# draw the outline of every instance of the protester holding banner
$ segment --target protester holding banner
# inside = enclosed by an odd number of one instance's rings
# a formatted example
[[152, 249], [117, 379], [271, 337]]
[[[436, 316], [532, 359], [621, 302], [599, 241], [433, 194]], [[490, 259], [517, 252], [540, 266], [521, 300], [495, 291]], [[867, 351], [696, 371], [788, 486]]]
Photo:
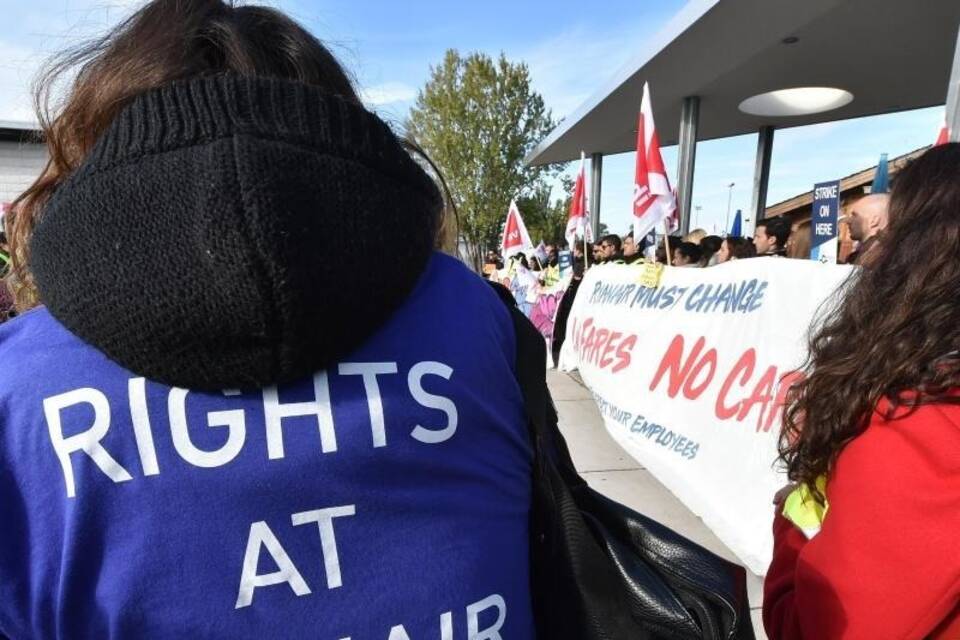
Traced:
[[855, 272], [843, 298], [811, 339], [806, 375], [790, 389], [780, 444], [781, 457], [798, 488], [781, 492], [774, 523], [775, 551], [764, 586], [764, 624], [772, 640], [852, 638], [877, 639], [960, 638], [960, 395], [960, 260], [960, 143], [935, 147], [901, 171], [890, 200], [890, 226], [870, 269]]
[[605, 252], [601, 242], [595, 242], [592, 246], [591, 262], [595, 264], [599, 264], [605, 262]]
[[[487, 284], [454, 259], [436, 251], [444, 224], [444, 197], [385, 122], [364, 107], [340, 64], [313, 36], [278, 10], [211, 0], [153, 0], [92, 46], [71, 53], [48, 81], [70, 79], [70, 91], [50, 119], [40, 118], [52, 161], [16, 205], [11, 239], [19, 305], [31, 308], [0, 331], [0, 505], [0, 638], [41, 640], [49, 638], [444, 638], [463, 637], [533, 639], [529, 542], [533, 458], [521, 394], [515, 375], [516, 341], [510, 312]], [[389, 268], [371, 269], [369, 259], [388, 254]]]
[[718, 259], [716, 255], [722, 244], [723, 239], [719, 236], [711, 235], [703, 238], [699, 244], [702, 254], [698, 265], [702, 267], [714, 266]]
[[750, 239], [737, 237], [727, 237], [723, 241], [717, 255], [718, 257], [717, 264], [735, 260], [739, 260], [756, 257], [756, 250], [754, 244]]
[[758, 221], [755, 229], [754, 240], [757, 256], [775, 256], [782, 257], [786, 255], [786, 244], [790, 236], [791, 226], [788, 220], [780, 217], [776, 217]]
[[673, 265], [680, 267], [699, 267], [703, 252], [701, 248], [698, 244], [692, 242], [682, 241], [673, 249]]
[[621, 245], [621, 241], [620, 237], [614, 234], [610, 234], [603, 237], [599, 243], [601, 251], [600, 259], [602, 263], [608, 263], [622, 261]]
[[623, 237], [622, 242], [622, 258], [625, 264], [631, 264], [643, 260], [643, 255], [634, 239], [633, 233], [632, 231]]

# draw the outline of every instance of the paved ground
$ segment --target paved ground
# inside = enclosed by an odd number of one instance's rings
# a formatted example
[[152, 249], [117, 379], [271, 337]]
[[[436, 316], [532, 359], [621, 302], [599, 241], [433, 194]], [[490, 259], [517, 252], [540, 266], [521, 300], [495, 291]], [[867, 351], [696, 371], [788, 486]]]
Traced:
[[[559, 413], [560, 427], [568, 443], [576, 466], [591, 486], [608, 496], [660, 522], [721, 556], [736, 562], [736, 558], [703, 523], [628, 454], [607, 434], [595, 404], [588, 391], [574, 377], [551, 370], [548, 374], [548, 383]], [[765, 639], [760, 620], [762, 580], [748, 571], [748, 589], [757, 639]]]

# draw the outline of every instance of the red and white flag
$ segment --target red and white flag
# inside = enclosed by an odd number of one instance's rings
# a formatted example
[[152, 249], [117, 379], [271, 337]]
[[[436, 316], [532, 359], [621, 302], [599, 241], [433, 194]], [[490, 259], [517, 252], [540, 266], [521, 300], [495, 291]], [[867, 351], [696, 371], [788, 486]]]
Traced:
[[633, 195], [634, 239], [642, 238], [659, 225], [665, 222], [674, 230], [676, 223], [676, 198], [670, 186], [662, 158], [658, 136], [655, 127], [648, 83], [644, 85], [638, 125], [637, 150], [634, 191]]
[[572, 249], [578, 236], [584, 237], [588, 243], [592, 240], [592, 230], [589, 221], [589, 216], [585, 178], [585, 154], [581, 151], [581, 162], [574, 188], [565, 235], [568, 246]]
[[933, 146], [939, 146], [945, 144], [949, 142], [949, 130], [946, 123], [946, 119], [942, 125], [939, 131], [936, 141]]
[[501, 248], [503, 257], [508, 258], [519, 252], [534, 250], [534, 247], [521, 217], [515, 201], [511, 200], [507, 218], [505, 225]]

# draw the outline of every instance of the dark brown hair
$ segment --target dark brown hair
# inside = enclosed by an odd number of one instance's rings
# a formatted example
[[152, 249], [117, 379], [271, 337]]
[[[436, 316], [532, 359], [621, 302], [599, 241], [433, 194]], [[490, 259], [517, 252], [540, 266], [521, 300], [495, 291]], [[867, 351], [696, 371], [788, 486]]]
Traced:
[[742, 237], [728, 236], [722, 240], [727, 243], [729, 255], [728, 260], [733, 259], [744, 259], [756, 257], [756, 249], [751, 239]]
[[769, 237], [775, 238], [777, 245], [776, 252], [780, 253], [785, 252], [786, 245], [791, 233], [791, 226], [788, 220], [782, 217], [775, 217], [759, 220], [756, 224], [756, 229], [764, 228], [764, 233]]
[[[314, 85], [353, 103], [361, 104], [350, 77], [327, 48], [296, 22], [275, 9], [259, 6], [236, 6], [229, 0], [153, 0], [109, 31], [104, 37], [57, 56], [41, 73], [34, 90], [37, 112], [50, 157], [39, 178], [13, 204], [12, 224], [9, 235], [12, 263], [11, 287], [20, 310], [39, 304], [37, 291], [30, 274], [29, 240], [37, 220], [53, 192], [83, 161], [90, 149], [122, 109], [140, 94], [178, 80], [227, 72], [250, 76], [278, 77]], [[432, 169], [450, 203], [450, 198], [439, 172], [417, 146], [405, 140], [404, 145]], [[77, 70], [62, 104], [53, 103], [56, 84]], [[449, 227], [442, 221], [437, 225], [442, 229]]]
[[890, 223], [873, 269], [856, 271], [844, 289], [845, 295], [811, 336], [804, 378], [790, 389], [780, 440], [780, 458], [786, 465], [790, 479], [813, 486], [817, 477], [829, 474], [842, 449], [865, 430], [880, 400], [890, 401], [883, 411], [888, 419], [899, 418], [921, 405], [932, 403], [960, 404], [960, 398], [949, 395], [960, 383], [960, 294], [960, 144], [953, 143], [931, 149], [899, 174], [890, 202]]
[[787, 242], [787, 257], [797, 259], [810, 259], [810, 254], [812, 241], [811, 234], [811, 220], [805, 220], [798, 223], [791, 231], [790, 237]]

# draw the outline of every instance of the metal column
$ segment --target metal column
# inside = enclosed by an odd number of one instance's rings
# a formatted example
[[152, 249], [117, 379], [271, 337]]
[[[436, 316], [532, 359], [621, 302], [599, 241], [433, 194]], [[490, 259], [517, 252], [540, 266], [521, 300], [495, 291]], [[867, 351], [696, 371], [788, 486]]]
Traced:
[[679, 139], [678, 170], [677, 197], [680, 219], [681, 231], [684, 235], [689, 232], [691, 211], [692, 195], [700, 101], [697, 95], [684, 98], [682, 105]]
[[767, 198], [772, 151], [775, 130], [774, 126], [762, 126], [758, 132], [758, 142], [754, 177], [753, 182], [753, 191], [750, 211], [755, 222], [764, 219]]
[[960, 30], [958, 30], [958, 36], [954, 54], [951, 76], [949, 82], [947, 94], [946, 113], [946, 121], [950, 135], [950, 141], [956, 142], [960, 142]]
[[601, 201], [601, 190], [602, 168], [603, 155], [600, 153], [594, 153], [590, 155], [591, 163], [590, 205], [591, 223], [594, 241], [599, 241], [599, 232]]

